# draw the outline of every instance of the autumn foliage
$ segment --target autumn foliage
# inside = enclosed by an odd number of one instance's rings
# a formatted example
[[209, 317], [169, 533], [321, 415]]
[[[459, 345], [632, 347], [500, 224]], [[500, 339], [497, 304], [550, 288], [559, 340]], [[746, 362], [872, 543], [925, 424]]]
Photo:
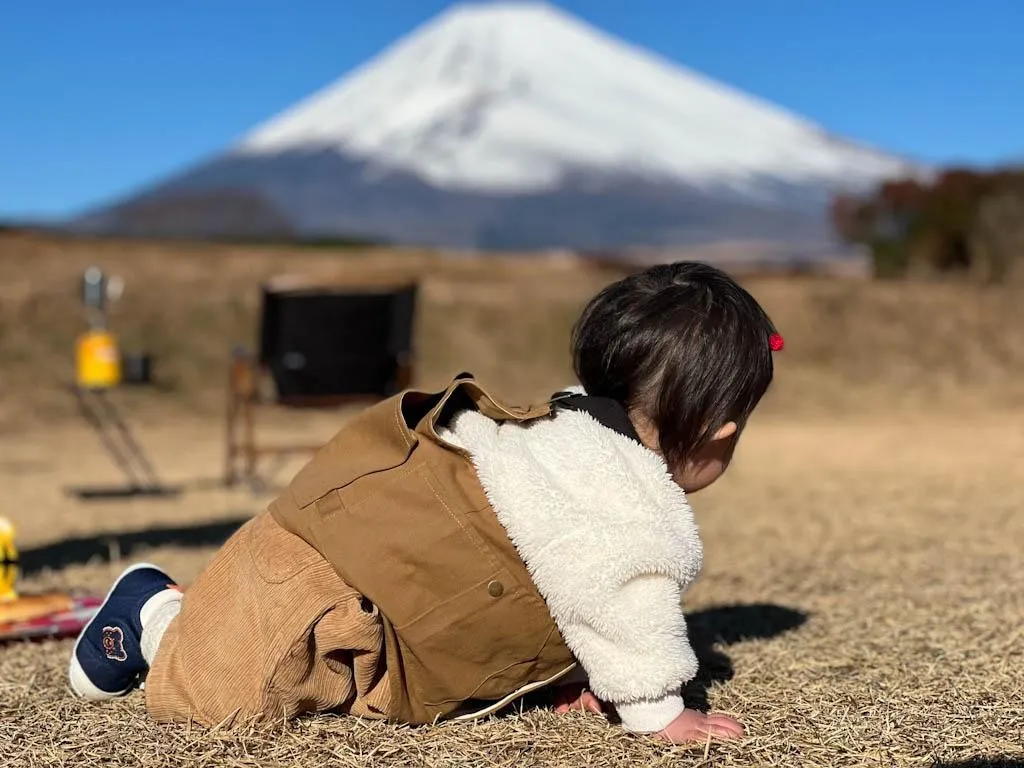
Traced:
[[958, 275], [982, 282], [1002, 282], [1024, 279], [1024, 169], [1008, 169], [988, 172], [964, 169], [949, 169], [927, 181], [904, 179], [884, 183], [868, 198], [837, 197], [831, 210], [833, 226], [845, 241], [869, 247], [878, 277], [923, 277], [941, 275]]

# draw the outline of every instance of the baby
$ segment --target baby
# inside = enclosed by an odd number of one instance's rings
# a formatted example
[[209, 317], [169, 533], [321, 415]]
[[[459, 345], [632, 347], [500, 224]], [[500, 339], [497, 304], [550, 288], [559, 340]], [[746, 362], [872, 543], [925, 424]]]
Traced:
[[367, 409], [347, 423], [306, 465], [277, 499], [230, 538], [186, 593], [155, 565], [139, 564], [123, 573], [75, 644], [68, 673], [75, 694], [95, 701], [125, 695], [144, 678], [147, 709], [159, 721], [210, 724], [332, 711], [411, 724], [482, 717], [539, 688], [554, 688], [557, 710], [615, 711], [625, 729], [675, 742], [740, 737], [744, 728], [731, 717], [686, 709], [681, 689], [698, 671], [680, 600], [701, 569], [702, 545], [687, 497], [716, 481], [727, 470], [745, 424], [771, 383], [780, 337], [760, 305], [728, 275], [706, 264], [684, 262], [653, 267], [606, 287], [588, 303], [573, 332], [572, 347], [578, 384], [530, 408], [508, 405], [466, 373], [438, 393], [407, 391]]

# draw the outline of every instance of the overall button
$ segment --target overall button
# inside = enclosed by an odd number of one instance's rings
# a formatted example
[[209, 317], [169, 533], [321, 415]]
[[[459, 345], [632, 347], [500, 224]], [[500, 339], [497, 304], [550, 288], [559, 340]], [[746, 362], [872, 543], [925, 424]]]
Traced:
[[501, 582], [494, 580], [489, 583], [487, 588], [489, 595], [496, 598], [501, 596], [504, 591], [504, 587]]

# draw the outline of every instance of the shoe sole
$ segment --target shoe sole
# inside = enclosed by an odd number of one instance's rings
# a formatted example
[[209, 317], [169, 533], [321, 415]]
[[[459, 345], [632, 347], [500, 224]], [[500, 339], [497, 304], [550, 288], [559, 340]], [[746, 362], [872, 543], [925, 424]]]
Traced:
[[85, 672], [77, 658], [77, 652], [80, 644], [108, 602], [113, 593], [125, 577], [138, 570], [145, 569], [154, 569], [163, 572], [159, 567], [148, 563], [138, 563], [123, 571], [108, 591], [103, 601], [92, 618], [80, 632], [73, 648], [69, 665], [68, 675], [71, 689], [78, 697], [94, 701], [106, 700], [122, 696], [131, 691], [134, 686], [130, 686], [122, 691], [116, 692], [105, 691], [94, 685]]

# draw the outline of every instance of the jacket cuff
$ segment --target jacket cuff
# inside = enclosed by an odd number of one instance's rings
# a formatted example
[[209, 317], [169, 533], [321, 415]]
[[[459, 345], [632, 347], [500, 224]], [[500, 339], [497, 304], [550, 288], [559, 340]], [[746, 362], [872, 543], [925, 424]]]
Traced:
[[628, 731], [642, 733], [651, 733], [660, 731], [670, 724], [685, 709], [684, 700], [678, 691], [655, 700], [647, 700], [625, 703], [615, 703], [616, 711], [622, 721], [623, 727]]

